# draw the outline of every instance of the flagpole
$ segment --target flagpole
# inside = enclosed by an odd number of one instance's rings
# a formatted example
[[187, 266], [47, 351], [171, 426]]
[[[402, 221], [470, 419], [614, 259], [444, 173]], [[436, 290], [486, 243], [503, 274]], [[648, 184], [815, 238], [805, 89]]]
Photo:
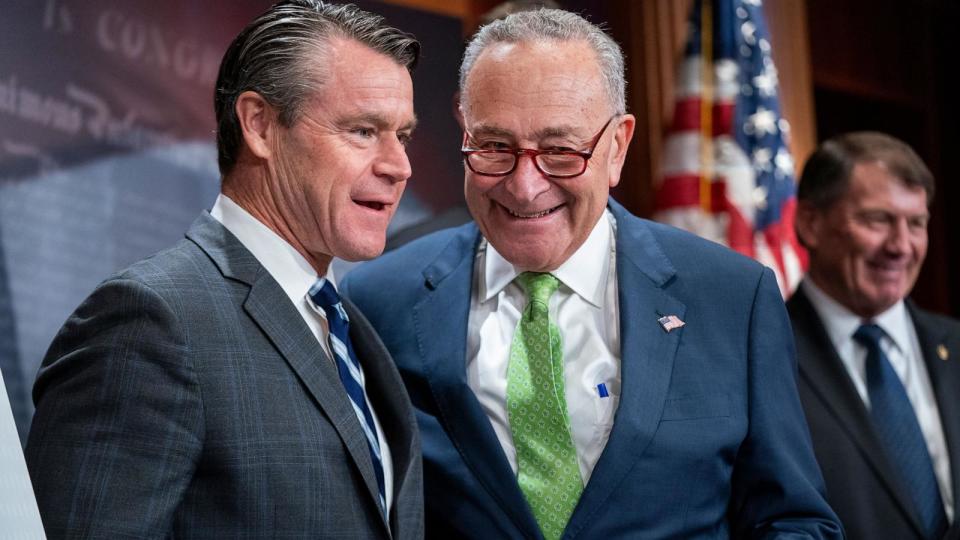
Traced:
[[699, 200], [704, 213], [709, 217], [712, 213], [712, 203], [713, 151], [712, 123], [713, 117], [714, 92], [713, 55], [713, 25], [712, 0], [701, 0], [701, 100], [700, 105], [701, 157], [701, 164], [699, 188]]

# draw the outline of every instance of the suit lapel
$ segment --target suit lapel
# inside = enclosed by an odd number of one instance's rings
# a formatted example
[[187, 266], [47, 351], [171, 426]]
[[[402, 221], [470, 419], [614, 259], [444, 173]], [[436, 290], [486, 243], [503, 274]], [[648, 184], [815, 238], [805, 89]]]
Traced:
[[490, 422], [466, 380], [466, 346], [475, 250], [479, 237], [475, 225], [463, 228], [442, 254], [424, 270], [425, 283], [422, 295], [412, 310], [419, 348], [423, 353], [423, 373], [432, 391], [443, 426], [466, 464], [491, 496], [526, 537], [540, 537], [539, 529], [528, 507]]
[[[957, 335], [935, 318], [917, 309], [909, 300], [907, 306], [913, 321], [938, 406], [949, 456], [955, 516], [960, 516], [960, 453], [960, 408], [957, 404], [956, 392], [960, 385], [960, 346]], [[941, 357], [941, 351], [946, 352], [946, 359]]]
[[869, 413], [860, 397], [813, 306], [800, 287], [790, 300], [788, 306], [795, 334], [800, 376], [816, 396], [833, 415], [859, 449], [864, 460], [873, 470], [887, 490], [888, 494], [898, 505], [918, 532], [922, 530], [919, 522], [912, 509], [913, 505], [885, 456], [885, 451], [873, 429]]
[[365, 436], [339, 380], [335, 365], [325, 353], [295, 307], [289, 301], [281, 287], [248, 250], [224, 227], [205, 211], [186, 235], [211, 257], [225, 277], [241, 281], [251, 287], [243, 305], [245, 310], [260, 328], [301, 381], [338, 433], [363, 478], [372, 501], [378, 505], [378, 489]]
[[566, 535], [573, 537], [595, 516], [601, 515], [604, 502], [623, 480], [651, 441], [659, 423], [668, 390], [676, 352], [683, 334], [683, 329], [666, 332], [657, 320], [662, 316], [675, 315], [683, 320], [686, 306], [666, 293], [663, 288], [676, 272], [642, 221], [626, 212], [620, 205], [611, 200], [610, 207], [617, 221], [617, 236], [616, 240], [618, 293], [621, 345], [621, 396], [610, 436], [568, 525]]

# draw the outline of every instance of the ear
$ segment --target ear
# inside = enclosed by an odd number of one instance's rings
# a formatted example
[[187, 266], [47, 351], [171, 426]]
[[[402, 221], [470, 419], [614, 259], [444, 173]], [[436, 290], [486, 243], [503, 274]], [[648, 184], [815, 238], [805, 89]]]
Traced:
[[235, 106], [235, 111], [237, 115], [241, 129], [243, 139], [251, 153], [260, 159], [269, 159], [272, 154], [270, 138], [278, 126], [278, 120], [274, 109], [261, 95], [252, 91], [245, 91], [238, 96]]
[[797, 206], [794, 222], [794, 226], [797, 237], [801, 244], [803, 246], [809, 250], [815, 250], [818, 244], [823, 227], [824, 215], [820, 209], [815, 208], [813, 204], [807, 201], [800, 201]]
[[460, 97], [461, 95], [459, 91], [456, 91], [453, 97], [452, 106], [453, 104], [453, 112], [454, 116], [457, 121], [459, 126], [462, 131], [465, 131], [465, 127], [463, 111], [463, 105], [461, 102]]
[[609, 166], [610, 170], [609, 187], [614, 187], [619, 183], [621, 173], [625, 160], [628, 148], [632, 139], [635, 130], [636, 120], [632, 114], [624, 114], [617, 121], [609, 155]]

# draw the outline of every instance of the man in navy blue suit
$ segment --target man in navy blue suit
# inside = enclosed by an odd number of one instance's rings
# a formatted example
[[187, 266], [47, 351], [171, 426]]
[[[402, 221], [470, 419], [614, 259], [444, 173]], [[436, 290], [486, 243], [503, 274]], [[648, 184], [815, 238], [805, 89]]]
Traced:
[[[806, 162], [798, 192], [797, 235], [810, 254], [810, 270], [788, 305], [797, 347], [800, 395], [809, 423], [815, 452], [825, 478], [829, 498], [851, 539], [894, 538], [903, 539], [960, 538], [960, 497], [960, 405], [955, 394], [960, 386], [960, 367], [955, 356], [960, 347], [960, 321], [919, 309], [908, 296], [917, 280], [927, 252], [927, 228], [935, 186], [934, 177], [919, 156], [904, 142], [880, 132], [843, 133], [822, 143]], [[892, 397], [899, 400], [900, 407], [891, 410]], [[872, 332], [874, 341], [864, 340]]]
[[797, 393], [793, 347], [788, 319], [771, 270], [723, 248], [675, 229], [636, 218], [608, 196], [618, 182], [636, 119], [625, 110], [623, 54], [607, 34], [575, 14], [556, 10], [519, 13], [481, 28], [465, 52], [460, 83], [464, 124], [465, 196], [475, 222], [428, 236], [353, 271], [343, 289], [368, 316], [395, 359], [415, 405], [422, 437], [428, 538], [615, 538], [841, 537], [840, 527], [827, 503]]

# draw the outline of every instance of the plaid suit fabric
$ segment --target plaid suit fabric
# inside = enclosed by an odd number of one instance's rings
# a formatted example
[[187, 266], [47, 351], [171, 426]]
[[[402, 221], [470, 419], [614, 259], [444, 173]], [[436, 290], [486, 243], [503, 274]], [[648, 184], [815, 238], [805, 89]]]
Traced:
[[[391, 538], [376, 501], [376, 483], [366, 450], [366, 440], [340, 387], [336, 372], [304, 322], [275, 281], [246, 249], [206, 213], [179, 244], [102, 283], [68, 320], [45, 358], [33, 392], [38, 408], [25, 453], [47, 533], [52, 537], [103, 536], [211, 538], [234, 537]], [[411, 408], [395, 368], [365, 319], [348, 304], [359, 355], [364, 358], [373, 406], [384, 409], [387, 436], [394, 453], [395, 501], [390, 524], [394, 538], [420, 538], [423, 533], [419, 446]]]

